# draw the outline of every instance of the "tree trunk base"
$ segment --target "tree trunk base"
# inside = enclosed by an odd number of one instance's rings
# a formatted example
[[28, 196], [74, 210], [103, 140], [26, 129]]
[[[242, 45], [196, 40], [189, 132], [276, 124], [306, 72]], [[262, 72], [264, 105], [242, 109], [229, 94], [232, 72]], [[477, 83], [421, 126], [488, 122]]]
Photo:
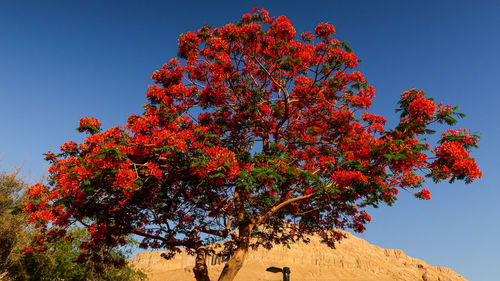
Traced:
[[204, 247], [200, 247], [196, 249], [196, 252], [195, 265], [193, 269], [194, 274], [197, 281], [210, 281], [210, 279], [208, 273], [208, 269], [206, 263], [206, 248]]

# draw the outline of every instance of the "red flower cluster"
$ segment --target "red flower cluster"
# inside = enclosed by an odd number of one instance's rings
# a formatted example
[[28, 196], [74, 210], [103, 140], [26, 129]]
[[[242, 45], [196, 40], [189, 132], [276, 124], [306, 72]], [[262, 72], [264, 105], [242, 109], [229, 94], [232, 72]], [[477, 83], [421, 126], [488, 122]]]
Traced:
[[436, 110], [436, 106], [432, 100], [421, 97], [417, 98], [416, 98], [409, 104], [409, 108], [410, 116], [414, 117], [415, 116], [424, 116], [428, 117], [433, 116]]
[[88, 117], [84, 117], [80, 119], [79, 126], [77, 129], [79, 132], [88, 132], [92, 134], [96, 133], [100, 130], [101, 122], [97, 119], [93, 117], [87, 118]]
[[356, 184], [360, 182], [367, 182], [368, 180], [367, 178], [362, 172], [358, 171], [337, 171], [332, 174], [332, 179], [336, 184], [339, 188], [349, 188]]
[[327, 23], [319, 23], [315, 30], [315, 33], [319, 38], [326, 39], [332, 35], [336, 33], [334, 26], [331, 25]]
[[437, 158], [431, 166], [440, 173], [442, 178], [446, 179], [451, 175], [453, 175], [460, 179], [466, 178], [471, 181], [473, 181], [478, 178], [482, 177], [482, 172], [478, 168], [475, 159], [471, 158], [469, 153], [464, 148], [461, 143], [453, 141], [450, 142], [446, 141], [435, 149]]
[[295, 37], [296, 32], [295, 30], [290, 23], [290, 22], [286, 16], [279, 16], [274, 22], [274, 23], [270, 25], [269, 30], [269, 35], [274, 37], [276, 41], [277, 40], [282, 40], [286, 42], [290, 41], [291, 39]]
[[70, 141], [60, 146], [60, 150], [65, 153], [70, 154], [71, 154], [75, 153], [78, 145], [74, 142], [72, 141]]
[[417, 197], [424, 200], [431, 200], [430, 191], [426, 189], [422, 189], [421, 191], [417, 193]]
[[196, 173], [203, 178], [208, 178], [213, 172], [219, 171], [223, 173], [219, 178], [219, 183], [221, 179], [230, 180], [237, 176], [239, 172], [238, 163], [233, 152], [224, 147], [215, 146], [203, 149], [206, 154], [207, 158], [206, 162], [198, 166], [194, 166]]

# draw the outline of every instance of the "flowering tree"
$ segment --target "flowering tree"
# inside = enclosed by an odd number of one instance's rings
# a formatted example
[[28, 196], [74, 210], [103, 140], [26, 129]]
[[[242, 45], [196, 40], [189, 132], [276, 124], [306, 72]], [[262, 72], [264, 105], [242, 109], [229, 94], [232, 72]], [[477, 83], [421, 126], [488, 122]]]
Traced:
[[[359, 60], [348, 46], [334, 38], [334, 26], [321, 22], [313, 33], [305, 32], [299, 38], [286, 16], [269, 17], [267, 10], [244, 15], [238, 23], [216, 28], [205, 26], [195, 32], [188, 32], [179, 37], [179, 59], [173, 59], [152, 75], [155, 84], [147, 90], [148, 102], [142, 115], [131, 115], [124, 127], [115, 127], [102, 131], [96, 118], [82, 118], [78, 130], [90, 134], [83, 143], [68, 142], [62, 145], [60, 154], [47, 153], [46, 159], [51, 162], [49, 184], [32, 186], [29, 192], [34, 203], [25, 205], [30, 218], [40, 229], [33, 246], [41, 245], [48, 239], [63, 236], [67, 227], [76, 222], [86, 225], [91, 239], [81, 244], [80, 261], [111, 262], [110, 249], [124, 244], [126, 236], [132, 234], [142, 237], [141, 247], [167, 249], [166, 259], [171, 257], [184, 248], [196, 255], [194, 273], [197, 280], [209, 280], [205, 258], [209, 254], [228, 255], [229, 259], [218, 280], [232, 280], [242, 266], [249, 248], [262, 246], [268, 248], [277, 243], [288, 243], [305, 238], [304, 234], [318, 233], [330, 247], [343, 236], [335, 228], [350, 228], [361, 233], [371, 218], [362, 207], [394, 203], [399, 189], [407, 190], [422, 199], [430, 199], [429, 191], [421, 188], [426, 176], [437, 182], [446, 179], [470, 182], [482, 176], [469, 152], [479, 139], [465, 129], [445, 131], [434, 148], [424, 138], [432, 132], [428, 127], [435, 123], [454, 125], [457, 108], [436, 103], [419, 90], [412, 89], [403, 93], [399, 102], [400, 122], [394, 129], [384, 128], [386, 118], [368, 112], [375, 90], [356, 69]], [[222, 242], [222, 251], [213, 251], [213, 242]]]

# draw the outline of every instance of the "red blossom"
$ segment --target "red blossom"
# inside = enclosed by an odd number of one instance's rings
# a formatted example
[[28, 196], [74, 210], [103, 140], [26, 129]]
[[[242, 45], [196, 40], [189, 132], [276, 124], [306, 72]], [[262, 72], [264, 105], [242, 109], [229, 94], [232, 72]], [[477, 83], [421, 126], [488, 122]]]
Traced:
[[327, 23], [319, 23], [315, 30], [315, 34], [320, 38], [326, 39], [327, 38], [331, 35], [335, 34], [335, 28], [331, 25]]
[[88, 117], [84, 117], [80, 119], [79, 126], [77, 129], [79, 132], [88, 132], [92, 134], [96, 133], [100, 130], [101, 122], [97, 119], [93, 117], [87, 118]]
[[450, 173], [458, 178], [466, 178], [471, 181], [482, 177], [482, 172], [478, 168], [475, 159], [471, 158], [469, 153], [466, 151], [461, 143], [453, 141], [450, 142], [446, 141], [435, 149], [437, 159], [432, 163], [432, 167], [435, 169], [436, 173], [441, 173], [447, 177], [448, 177]]
[[421, 191], [416, 194], [417, 197], [424, 200], [431, 200], [430, 191], [426, 189], [422, 189]]
[[410, 103], [409, 108], [410, 116], [425, 116], [429, 117], [433, 115], [436, 111], [436, 107], [433, 101], [425, 98], [416, 98]]
[[277, 40], [289, 41], [293, 38], [295, 37], [296, 32], [295, 30], [290, 23], [290, 22], [286, 16], [279, 16], [270, 27], [269, 30], [269, 34], [270, 36], [274, 36]]

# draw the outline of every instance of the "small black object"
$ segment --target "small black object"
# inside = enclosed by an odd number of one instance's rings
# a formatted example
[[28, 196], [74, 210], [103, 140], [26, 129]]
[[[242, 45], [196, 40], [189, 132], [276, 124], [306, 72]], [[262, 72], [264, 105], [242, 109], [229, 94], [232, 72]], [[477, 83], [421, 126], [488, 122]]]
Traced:
[[291, 272], [289, 267], [277, 268], [279, 267], [270, 267], [265, 270], [267, 271], [275, 273], [282, 272], [283, 274], [283, 281], [290, 281], [290, 274]]
[[284, 271], [280, 268], [274, 267], [270, 267], [265, 270], [271, 272], [276, 273]]

